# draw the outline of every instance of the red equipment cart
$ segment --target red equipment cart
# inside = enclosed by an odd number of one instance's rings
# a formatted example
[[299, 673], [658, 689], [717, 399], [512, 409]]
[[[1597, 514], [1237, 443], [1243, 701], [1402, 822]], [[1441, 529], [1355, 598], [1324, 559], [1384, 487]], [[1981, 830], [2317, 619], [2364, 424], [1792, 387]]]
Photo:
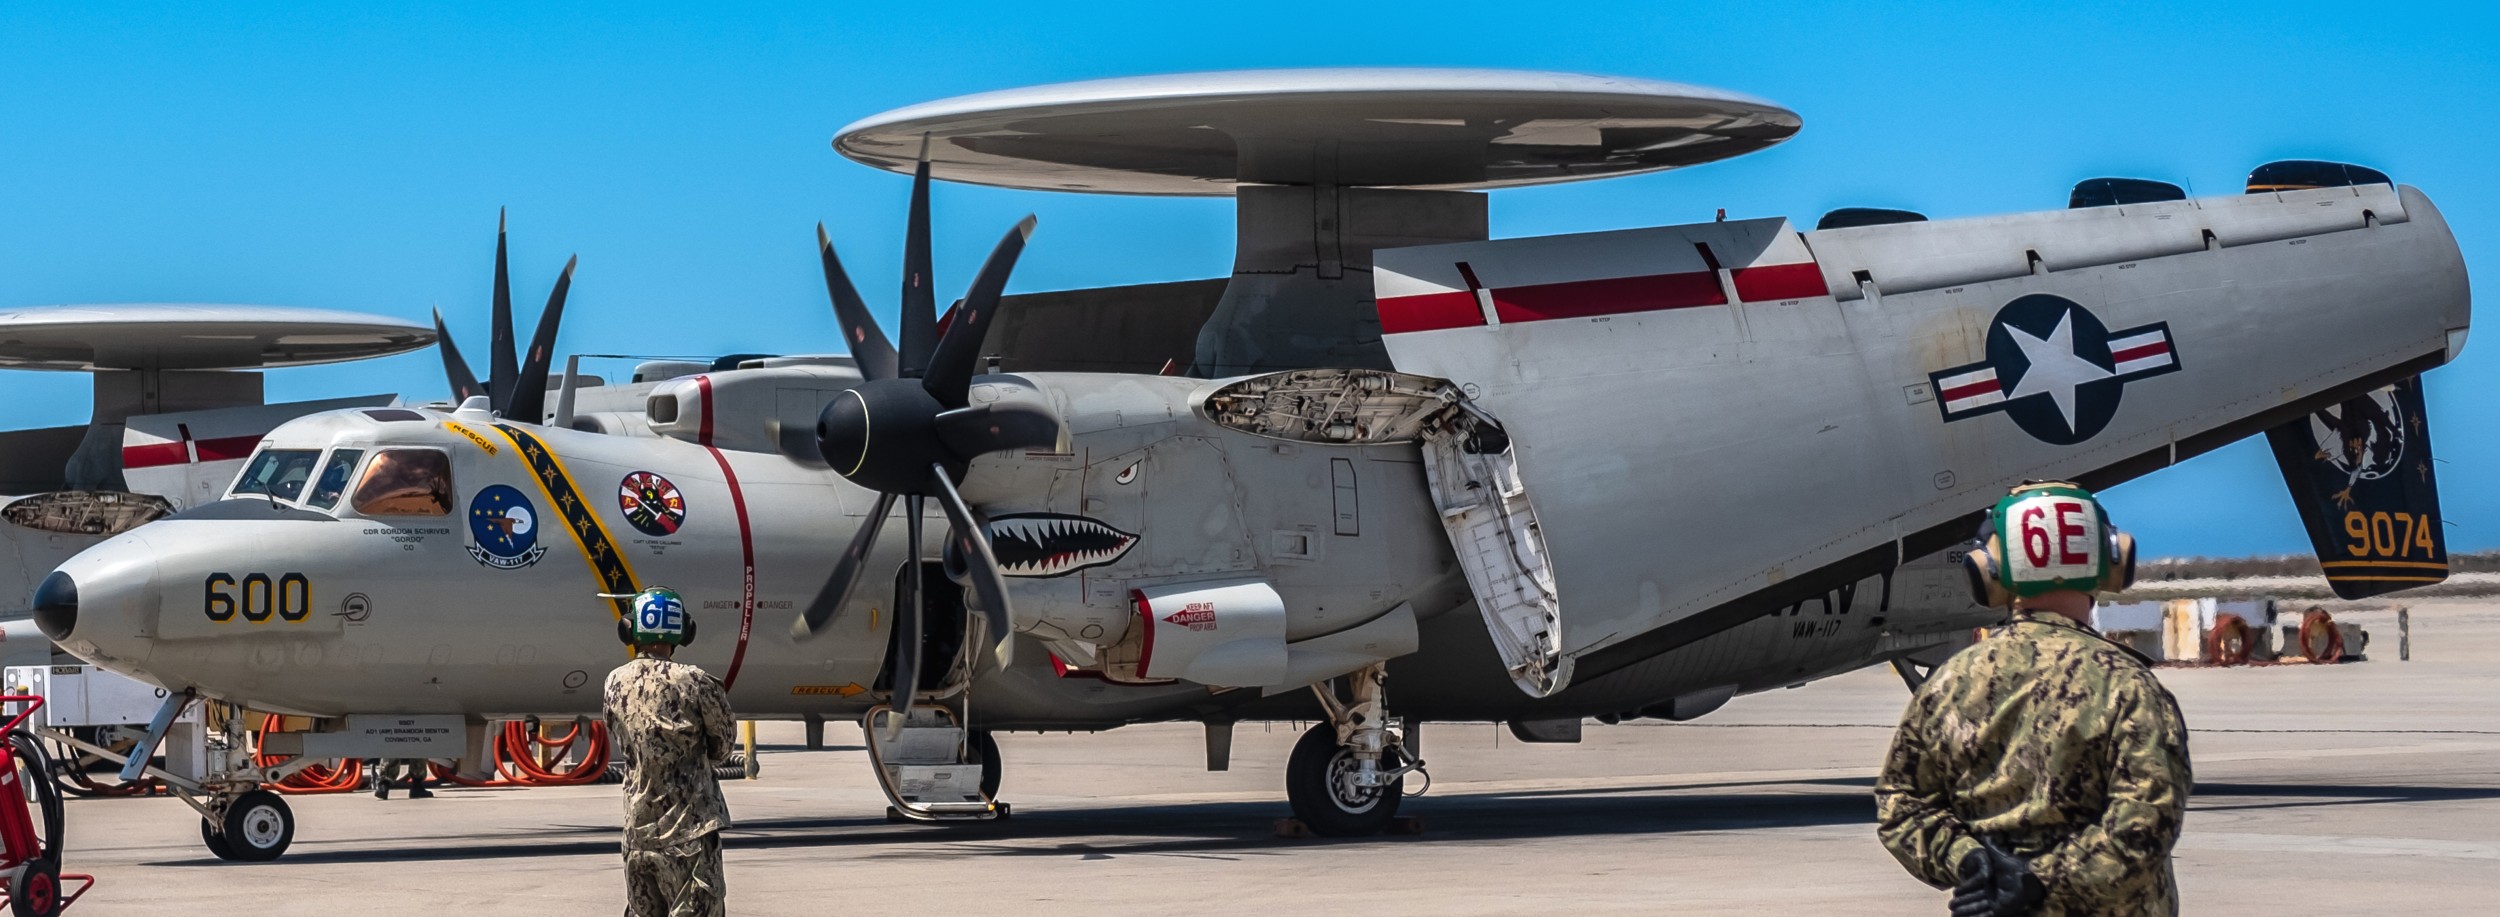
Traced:
[[[59, 873], [64, 814], [61, 793], [53, 778], [50, 759], [32, 733], [21, 727], [45, 702], [39, 695], [0, 695], [0, 703], [24, 706], [0, 728], [8, 740], [0, 743], [0, 874], [7, 877], [5, 898], [14, 917], [50, 917], [61, 912], [95, 885], [92, 875]], [[28, 797], [29, 787], [44, 819], [39, 836]], [[64, 895], [62, 880], [80, 883], [75, 891]]]

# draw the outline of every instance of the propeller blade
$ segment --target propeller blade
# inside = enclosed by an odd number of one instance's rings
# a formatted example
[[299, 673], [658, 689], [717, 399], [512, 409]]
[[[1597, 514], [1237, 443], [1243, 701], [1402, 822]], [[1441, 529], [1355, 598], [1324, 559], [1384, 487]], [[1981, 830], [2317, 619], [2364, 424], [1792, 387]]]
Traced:
[[879, 532], [897, 497], [890, 493], [881, 493], [867, 516], [862, 519], [853, 539], [840, 556], [826, 582], [812, 602], [793, 623], [791, 633], [794, 640], [806, 640], [822, 630], [839, 608], [848, 601], [856, 586], [861, 566], [874, 547]]
[[517, 374], [507, 254], [506, 211], [499, 210], [498, 236], [495, 262], [490, 351], [489, 395], [491, 403], [501, 410], [510, 401]]
[[1061, 423], [1053, 413], [1037, 407], [1020, 404], [989, 404], [946, 411], [936, 415], [936, 434], [953, 454], [966, 460], [993, 452], [1027, 449], [1055, 448], [1060, 438]]
[[515, 380], [514, 388], [502, 413], [506, 418], [532, 424], [542, 424], [546, 418], [544, 407], [552, 351], [578, 257], [570, 258], [555, 284], [535, 330], [528, 351]]
[[979, 271], [968, 293], [957, 309], [924, 374], [923, 385], [944, 407], [959, 408], [967, 404], [966, 395], [987, 329], [1001, 302], [1002, 291], [1036, 223], [1035, 217], [1028, 215], [1003, 236]]
[[927, 139], [924, 135], [922, 154], [916, 167], [908, 219], [902, 296], [900, 307], [900, 377], [919, 377], [925, 373], [936, 345], [934, 296], [931, 280], [931, 245], [929, 203], [930, 166], [927, 156]]
[[890, 707], [893, 711], [887, 736], [889, 741], [898, 739], [916, 698], [919, 664], [924, 633], [920, 559], [923, 529], [924, 496], [910, 495], [903, 498], [910, 548], [904, 568], [898, 580], [895, 613]]
[[954, 543], [965, 564], [965, 571], [980, 600], [988, 635], [994, 642], [994, 651], [1002, 668], [1009, 662], [1013, 635], [1013, 621], [1003, 576], [991, 547], [985, 526], [976, 520], [942, 466], [932, 465], [933, 490], [951, 522]]
[[880, 328], [840, 262], [823, 225], [819, 222], [817, 229], [822, 265], [827, 288], [848, 349], [866, 382], [895, 378], [897, 370], [897, 353]]
[[452, 402], [456, 405], [473, 396], [487, 394], [485, 388], [479, 384], [454, 343], [437, 308], [433, 315], [439, 349], [452, 395]]

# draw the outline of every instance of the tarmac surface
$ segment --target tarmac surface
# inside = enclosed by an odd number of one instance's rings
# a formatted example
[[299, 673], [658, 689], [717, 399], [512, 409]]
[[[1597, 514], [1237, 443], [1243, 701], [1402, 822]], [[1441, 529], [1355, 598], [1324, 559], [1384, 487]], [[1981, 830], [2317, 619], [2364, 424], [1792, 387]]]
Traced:
[[[796, 724], [765, 724], [761, 780], [731, 783], [726, 858], [731, 914], [1495, 914], [1941, 914], [1944, 896], [1907, 876], [1873, 838], [1870, 785], [1907, 691], [1882, 667], [1786, 691], [1743, 697], [1696, 723], [1589, 724], [1581, 745], [1521, 745], [1497, 725], [1431, 724], [1421, 742], [1436, 782], [1402, 810], [1423, 820], [1423, 834], [1347, 841], [1276, 839], [1283, 763], [1298, 725], [1241, 725], [1230, 772], [1207, 773], [1198, 725], [1138, 726], [1095, 735], [1001, 735], [1012, 820], [958, 828], [887, 824], [853, 726], [828, 726], [829, 751], [800, 751]], [[2438, 600], [2413, 603], [2412, 661], [2398, 662], [2392, 614], [2347, 615], [2373, 631], [2370, 661], [2334, 666], [2162, 670], [2190, 722], [2198, 787], [2176, 856], [2186, 914], [2492, 913], [2500, 896], [2500, 601]], [[196, 814], [170, 798], [71, 800], [67, 868], [102, 880], [72, 914], [614, 914], [622, 909], [615, 786], [523, 790], [452, 789], [428, 801], [378, 801], [367, 794], [292, 797], [300, 828], [293, 849], [273, 864], [220, 863], [201, 847]]]

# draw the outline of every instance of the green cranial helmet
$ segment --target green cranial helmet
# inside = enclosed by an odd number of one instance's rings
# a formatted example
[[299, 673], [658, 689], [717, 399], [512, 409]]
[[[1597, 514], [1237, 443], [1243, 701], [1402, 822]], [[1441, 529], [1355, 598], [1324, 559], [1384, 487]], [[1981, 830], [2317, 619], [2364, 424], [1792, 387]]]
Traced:
[[1974, 591], [1984, 604], [2003, 605], [2017, 599], [2066, 589], [2088, 593], [2119, 591], [2132, 583], [2134, 572], [2134, 540], [2111, 526], [2106, 511], [2091, 492], [2069, 482], [2033, 482], [2015, 488], [1988, 511], [1981, 532], [1982, 547], [1971, 556]]
[[681, 596], [673, 589], [663, 586], [653, 586], [633, 594], [627, 616], [618, 622], [619, 638], [630, 646], [661, 644], [683, 647], [695, 637], [695, 625]]

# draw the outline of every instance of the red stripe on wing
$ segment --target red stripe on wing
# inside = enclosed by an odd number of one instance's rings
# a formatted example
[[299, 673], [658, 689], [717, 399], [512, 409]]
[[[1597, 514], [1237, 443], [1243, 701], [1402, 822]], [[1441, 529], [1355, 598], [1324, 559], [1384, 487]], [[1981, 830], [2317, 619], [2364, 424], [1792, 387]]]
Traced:
[[1739, 299], [1746, 302], [1821, 297], [1831, 295], [1819, 266], [1811, 262], [1803, 263], [1759, 266], [1735, 269], [1731, 276]]
[[1446, 292], [1379, 299], [1377, 303], [1383, 333], [1405, 333], [1484, 325], [1482, 313], [1474, 295], [1467, 292]]

